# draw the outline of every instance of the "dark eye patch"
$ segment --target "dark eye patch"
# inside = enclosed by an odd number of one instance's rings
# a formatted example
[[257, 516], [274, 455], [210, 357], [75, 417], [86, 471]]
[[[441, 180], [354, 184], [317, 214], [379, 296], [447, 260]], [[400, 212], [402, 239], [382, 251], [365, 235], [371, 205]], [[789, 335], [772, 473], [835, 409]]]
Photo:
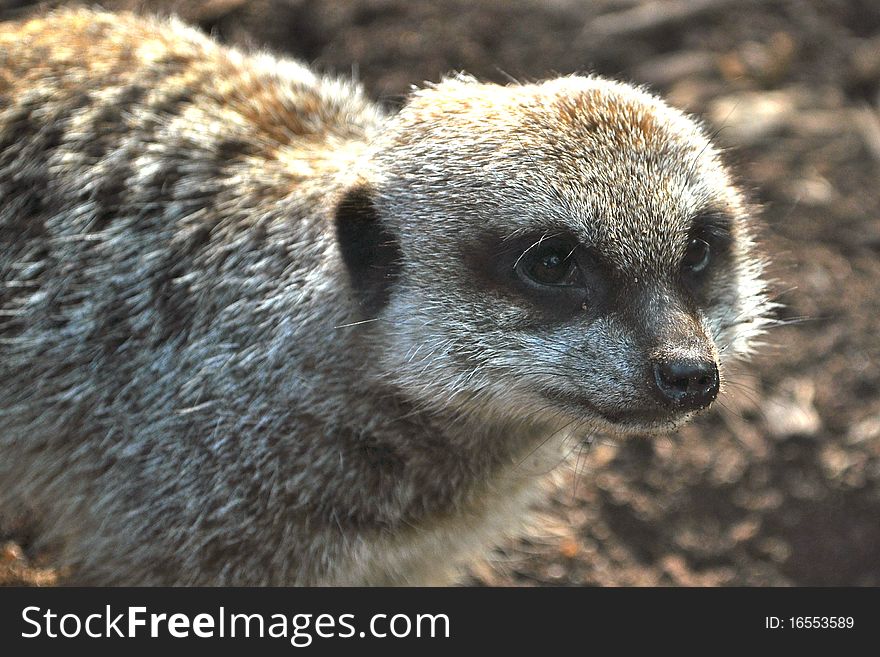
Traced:
[[519, 256], [514, 264], [514, 269], [523, 281], [530, 285], [560, 287], [572, 287], [583, 286], [580, 268], [576, 254], [579, 244], [564, 236], [551, 236], [540, 238], [527, 247], [525, 251]]
[[483, 285], [494, 295], [503, 297], [511, 303], [528, 307], [536, 312], [541, 321], [563, 321], [576, 315], [598, 312], [605, 302], [607, 283], [598, 262], [589, 248], [581, 244], [574, 235], [563, 229], [559, 230], [508, 237], [492, 232], [485, 233], [467, 247], [463, 254], [466, 263], [476, 276], [478, 285]]
[[692, 222], [691, 236], [702, 239], [714, 247], [715, 250], [719, 252], [725, 247], [729, 247], [732, 239], [731, 232], [733, 223], [731, 217], [726, 213], [719, 211], [708, 211], [698, 215]]
[[729, 215], [720, 211], [710, 210], [697, 215], [692, 222], [692, 226], [687, 236], [687, 241], [680, 264], [680, 275], [685, 288], [702, 303], [708, 299], [707, 284], [712, 277], [729, 259], [732, 243], [732, 220]]

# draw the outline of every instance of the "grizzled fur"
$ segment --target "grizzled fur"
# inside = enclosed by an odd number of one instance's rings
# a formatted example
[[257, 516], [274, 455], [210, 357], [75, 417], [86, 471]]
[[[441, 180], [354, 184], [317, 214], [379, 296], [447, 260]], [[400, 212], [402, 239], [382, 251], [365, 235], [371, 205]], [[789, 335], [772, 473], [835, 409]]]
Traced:
[[[723, 376], [730, 359], [746, 353], [768, 310], [743, 201], [698, 126], [644, 91], [597, 78], [569, 77], [538, 84], [497, 87], [459, 76], [415, 92], [399, 115], [387, 116], [348, 83], [318, 77], [297, 63], [228, 49], [180, 23], [78, 10], [0, 28], [0, 511], [29, 514], [41, 542], [56, 547], [74, 582], [148, 584], [380, 584], [443, 582], [454, 565], [513, 525], [532, 496], [538, 472], [557, 461], [559, 442], [600, 431], [645, 432], [674, 428], [691, 414], [657, 413], [644, 376], [646, 359], [691, 348], [717, 360]], [[491, 265], [506, 243], [560, 232], [573, 235], [604, 263], [594, 300], [572, 315], [522, 295]], [[708, 221], [727, 243], [703, 293], [684, 293], [676, 277], [689, 235], [698, 221]]]

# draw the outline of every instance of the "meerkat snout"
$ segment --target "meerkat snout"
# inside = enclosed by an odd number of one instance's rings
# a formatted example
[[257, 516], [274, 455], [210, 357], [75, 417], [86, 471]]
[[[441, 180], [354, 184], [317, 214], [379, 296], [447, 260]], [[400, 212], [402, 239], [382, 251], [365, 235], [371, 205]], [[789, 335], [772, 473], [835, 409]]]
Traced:
[[500, 86], [458, 76], [414, 92], [399, 113], [390, 116], [350, 83], [320, 76], [298, 63], [226, 48], [179, 22], [73, 10], [0, 27], [0, 513], [27, 510], [38, 545], [60, 546], [57, 560], [79, 584], [396, 584], [449, 582], [460, 564], [512, 530], [541, 491], [539, 475], [559, 463], [562, 446], [595, 433], [647, 433], [672, 430], [714, 401], [731, 360], [747, 355], [767, 321], [768, 302], [749, 209], [699, 124], [644, 90], [595, 77], [571, 76], [540, 83]]
[[[710, 330], [706, 330], [700, 319], [706, 314], [697, 304], [691, 306], [690, 310], [683, 308], [668, 297], [661, 303], [650, 304], [641, 314], [647, 324], [646, 334], [656, 337], [648, 342], [654, 346], [647, 354], [648, 381], [660, 405], [671, 417], [705, 409], [716, 399], [720, 392], [721, 383], [719, 369], [720, 355]], [[708, 244], [699, 240], [702, 244], [698, 261], [700, 271], [710, 266], [712, 258], [720, 254], [712, 253]], [[686, 251], [682, 264], [684, 271], [690, 273], [692, 260]]]
[[720, 382], [717, 365], [714, 361], [694, 359], [680, 359], [676, 360], [655, 362], [653, 366], [654, 380], [663, 402], [674, 408], [686, 410], [697, 410], [707, 407], [718, 395]]

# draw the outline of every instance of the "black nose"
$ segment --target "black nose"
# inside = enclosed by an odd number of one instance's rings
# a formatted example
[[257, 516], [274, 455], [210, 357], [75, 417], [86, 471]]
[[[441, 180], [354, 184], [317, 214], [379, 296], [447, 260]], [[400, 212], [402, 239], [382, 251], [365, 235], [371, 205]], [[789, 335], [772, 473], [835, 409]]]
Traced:
[[719, 391], [719, 378], [717, 366], [712, 360], [682, 359], [655, 362], [653, 367], [655, 383], [661, 397], [666, 404], [682, 410], [694, 410], [706, 407], [716, 398]]

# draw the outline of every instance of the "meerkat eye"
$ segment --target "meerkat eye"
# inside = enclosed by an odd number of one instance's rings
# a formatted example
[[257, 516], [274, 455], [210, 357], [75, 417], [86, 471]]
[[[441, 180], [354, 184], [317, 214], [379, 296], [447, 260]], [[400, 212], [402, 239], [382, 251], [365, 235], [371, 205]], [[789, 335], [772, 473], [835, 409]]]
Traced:
[[698, 273], [704, 270], [709, 264], [711, 253], [710, 245], [702, 239], [698, 238], [692, 238], [689, 243], [682, 261], [682, 267], [689, 272]]
[[570, 267], [561, 253], [554, 251], [543, 255], [531, 264], [528, 272], [531, 277], [539, 282], [547, 284], [558, 284], [563, 282]]
[[566, 242], [553, 239], [543, 241], [525, 252], [519, 260], [516, 267], [519, 274], [540, 285], [555, 286], [568, 286], [576, 284], [578, 276], [577, 262], [573, 256], [574, 248]]

